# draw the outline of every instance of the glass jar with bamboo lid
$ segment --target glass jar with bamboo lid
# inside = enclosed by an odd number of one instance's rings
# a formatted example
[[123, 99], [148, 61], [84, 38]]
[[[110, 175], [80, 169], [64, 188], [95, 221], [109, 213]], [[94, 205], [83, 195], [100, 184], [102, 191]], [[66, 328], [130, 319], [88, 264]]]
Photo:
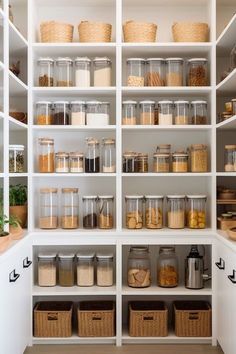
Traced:
[[38, 165], [38, 171], [41, 173], [54, 173], [54, 139], [48, 138], [39, 138], [38, 143], [39, 141], [39, 146]]
[[64, 229], [75, 229], [79, 227], [79, 201], [78, 188], [63, 188], [62, 191], [62, 199], [61, 220], [61, 227]]

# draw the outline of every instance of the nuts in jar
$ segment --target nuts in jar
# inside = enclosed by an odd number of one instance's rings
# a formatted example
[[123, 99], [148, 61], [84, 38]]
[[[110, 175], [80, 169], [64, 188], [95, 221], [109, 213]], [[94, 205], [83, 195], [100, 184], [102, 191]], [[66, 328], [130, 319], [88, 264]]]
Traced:
[[144, 86], [145, 80], [144, 75], [145, 59], [141, 58], [128, 58], [127, 61], [127, 86]]

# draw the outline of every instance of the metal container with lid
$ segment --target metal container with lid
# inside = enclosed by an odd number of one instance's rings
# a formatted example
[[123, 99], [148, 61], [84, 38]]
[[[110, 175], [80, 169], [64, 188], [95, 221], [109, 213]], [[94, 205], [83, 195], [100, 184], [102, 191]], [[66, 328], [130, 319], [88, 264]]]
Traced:
[[99, 173], [100, 171], [100, 155], [99, 142], [97, 139], [90, 137], [88, 138], [86, 138], [86, 142], [87, 148], [85, 156], [85, 172], [88, 173]]
[[105, 173], [115, 173], [116, 169], [116, 158], [115, 139], [113, 138], [103, 138], [102, 141], [102, 172]]
[[207, 196], [205, 195], [187, 195], [187, 226], [192, 229], [202, 229], [206, 228], [206, 206]]
[[114, 220], [113, 222], [114, 216], [114, 210], [113, 212], [114, 206], [114, 196], [110, 195], [105, 195], [101, 196], [98, 196], [98, 227], [101, 229], [112, 229], [114, 225]]
[[113, 262], [114, 254], [109, 252], [99, 252], [96, 254], [97, 266], [97, 286], [106, 287], [112, 286], [114, 282], [114, 277], [113, 273], [114, 273], [113, 267]]
[[56, 78], [57, 78], [56, 82], [56, 86], [60, 86], [67, 87], [73, 86], [72, 72], [73, 66], [73, 61], [71, 58], [67, 57], [60, 57], [56, 59], [56, 67], [57, 71]]
[[157, 262], [157, 285], [161, 287], [169, 288], [178, 286], [179, 275], [178, 266], [178, 260], [177, 256], [175, 252], [175, 247], [169, 246], [162, 246], [159, 250], [159, 256]]
[[94, 67], [94, 86], [97, 87], [107, 87], [112, 86], [112, 61], [107, 57], [95, 57], [93, 61]]
[[166, 63], [165, 59], [161, 58], [148, 58], [146, 61], [146, 66], [145, 85], [148, 86], [165, 86], [165, 69]]
[[82, 201], [83, 199], [83, 228], [88, 229], [92, 229], [97, 228], [98, 224], [97, 219], [97, 196], [91, 196], [83, 196]]
[[181, 58], [167, 58], [166, 61], [166, 86], [183, 86], [183, 72], [184, 60]]
[[84, 153], [80, 152], [70, 152], [69, 155], [69, 160], [70, 172], [73, 173], [83, 173], [84, 171]]
[[144, 86], [145, 84], [145, 59], [141, 58], [129, 58], [126, 60], [127, 66], [127, 86]]
[[70, 287], [74, 285], [74, 264], [75, 254], [72, 252], [60, 252], [58, 255], [58, 265], [59, 281], [59, 285], [65, 287]]
[[58, 173], [68, 173], [69, 171], [69, 154], [65, 152], [57, 152], [55, 155], [55, 172]]
[[[211, 279], [210, 275], [204, 274], [205, 269], [204, 262], [204, 257], [200, 254], [198, 250], [198, 246], [192, 244], [191, 249], [189, 254], [185, 260], [185, 287], [188, 289], [200, 289], [204, 288], [204, 282]], [[202, 246], [204, 250], [205, 252], [205, 250], [204, 246]]]
[[75, 60], [75, 86], [80, 87], [90, 87], [91, 75], [91, 60], [87, 57], [77, 57]]
[[189, 101], [181, 100], [177, 100], [179, 101], [174, 101], [175, 109], [174, 125], [188, 125], [189, 123]]
[[149, 254], [149, 248], [146, 246], [131, 246], [128, 259], [127, 280], [128, 286], [135, 288], [142, 288], [149, 287], [151, 284], [151, 264]]
[[188, 154], [183, 151], [178, 151], [172, 154], [172, 171], [175, 173], [187, 173], [188, 171]]
[[78, 195], [79, 189], [77, 188], [62, 188], [61, 207], [61, 227], [64, 229], [75, 229], [79, 227], [79, 193]]
[[38, 140], [39, 146], [38, 165], [38, 171], [41, 173], [54, 173], [54, 139], [48, 138], [39, 138]]
[[236, 171], [236, 145], [230, 144], [232, 145], [225, 145], [224, 169], [227, 172], [232, 172]]
[[37, 60], [38, 70], [38, 86], [43, 87], [52, 87], [54, 84], [54, 61], [53, 59], [48, 57], [43, 57], [45, 58], [40, 58]]
[[125, 125], [136, 125], [137, 123], [137, 101], [128, 100], [122, 102], [122, 124]]
[[68, 101], [55, 101], [54, 104], [53, 125], [69, 125], [70, 123], [70, 106]]
[[208, 84], [208, 79], [207, 66], [208, 60], [205, 58], [192, 58], [187, 61], [188, 70], [187, 79], [187, 85], [190, 86], [207, 86]]
[[192, 124], [198, 125], [202, 125], [207, 124], [207, 101], [200, 100], [196, 100], [191, 102], [191, 110], [192, 120]]
[[123, 153], [123, 172], [126, 173], [137, 173], [138, 171], [138, 154], [135, 152], [130, 151], [128, 152]]
[[143, 101], [140, 101], [139, 106], [140, 104], [140, 124], [143, 125], [154, 125], [155, 123], [155, 115], [154, 111], [155, 105], [155, 101], [147, 100]]
[[140, 195], [127, 195], [129, 196], [125, 196], [126, 208], [126, 227], [129, 229], [141, 229], [143, 226], [144, 221], [143, 218], [143, 205], [144, 197]]
[[24, 149], [25, 149], [24, 145], [9, 145], [9, 172], [12, 173], [23, 173], [24, 171]]
[[40, 191], [40, 202], [39, 223], [39, 228], [44, 229], [56, 229], [58, 226], [58, 189], [54, 188], [41, 188]]
[[57, 254], [54, 252], [42, 252], [38, 254], [38, 285], [43, 287], [47, 287], [56, 286], [56, 260]]
[[163, 227], [163, 202], [164, 198], [163, 196], [155, 195], [146, 195], [145, 198], [145, 222], [146, 228], [151, 229], [159, 229]]
[[183, 229], [185, 226], [185, 195], [168, 195], [167, 198], [167, 224], [168, 228], [175, 229]]
[[38, 125], [50, 125], [53, 123], [52, 108], [52, 102], [48, 101], [40, 101], [36, 102], [36, 116], [35, 123]]
[[94, 286], [95, 281], [94, 280], [95, 267], [94, 263], [95, 257], [95, 253], [92, 251], [81, 251], [76, 254], [77, 261], [77, 285], [83, 287]]

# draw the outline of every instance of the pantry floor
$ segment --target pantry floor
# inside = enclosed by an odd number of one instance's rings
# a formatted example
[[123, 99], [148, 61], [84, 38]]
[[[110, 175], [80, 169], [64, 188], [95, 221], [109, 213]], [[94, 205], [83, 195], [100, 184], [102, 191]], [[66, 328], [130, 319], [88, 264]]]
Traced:
[[223, 354], [222, 350], [218, 347], [213, 347], [209, 345], [125, 345], [121, 347], [117, 347], [108, 345], [57, 345], [36, 345], [31, 348], [26, 349], [25, 354], [144, 354], [142, 353], [149, 354], [202, 354]]

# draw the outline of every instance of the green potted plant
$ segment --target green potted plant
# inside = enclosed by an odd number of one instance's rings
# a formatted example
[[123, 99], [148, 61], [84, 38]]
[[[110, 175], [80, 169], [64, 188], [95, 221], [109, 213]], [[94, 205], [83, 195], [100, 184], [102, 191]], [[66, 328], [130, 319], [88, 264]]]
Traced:
[[0, 214], [0, 252], [1, 252], [5, 251], [8, 247], [11, 240], [11, 234], [5, 230], [6, 225], [9, 224], [9, 226], [13, 228], [17, 228], [19, 224], [17, 218], [13, 217], [14, 216], [7, 218], [7, 216], [3, 214]]
[[26, 228], [27, 218], [27, 186], [22, 184], [19, 184], [15, 185], [10, 185], [9, 194], [9, 200], [10, 206], [9, 210], [10, 216], [15, 216], [18, 220], [22, 228]]

